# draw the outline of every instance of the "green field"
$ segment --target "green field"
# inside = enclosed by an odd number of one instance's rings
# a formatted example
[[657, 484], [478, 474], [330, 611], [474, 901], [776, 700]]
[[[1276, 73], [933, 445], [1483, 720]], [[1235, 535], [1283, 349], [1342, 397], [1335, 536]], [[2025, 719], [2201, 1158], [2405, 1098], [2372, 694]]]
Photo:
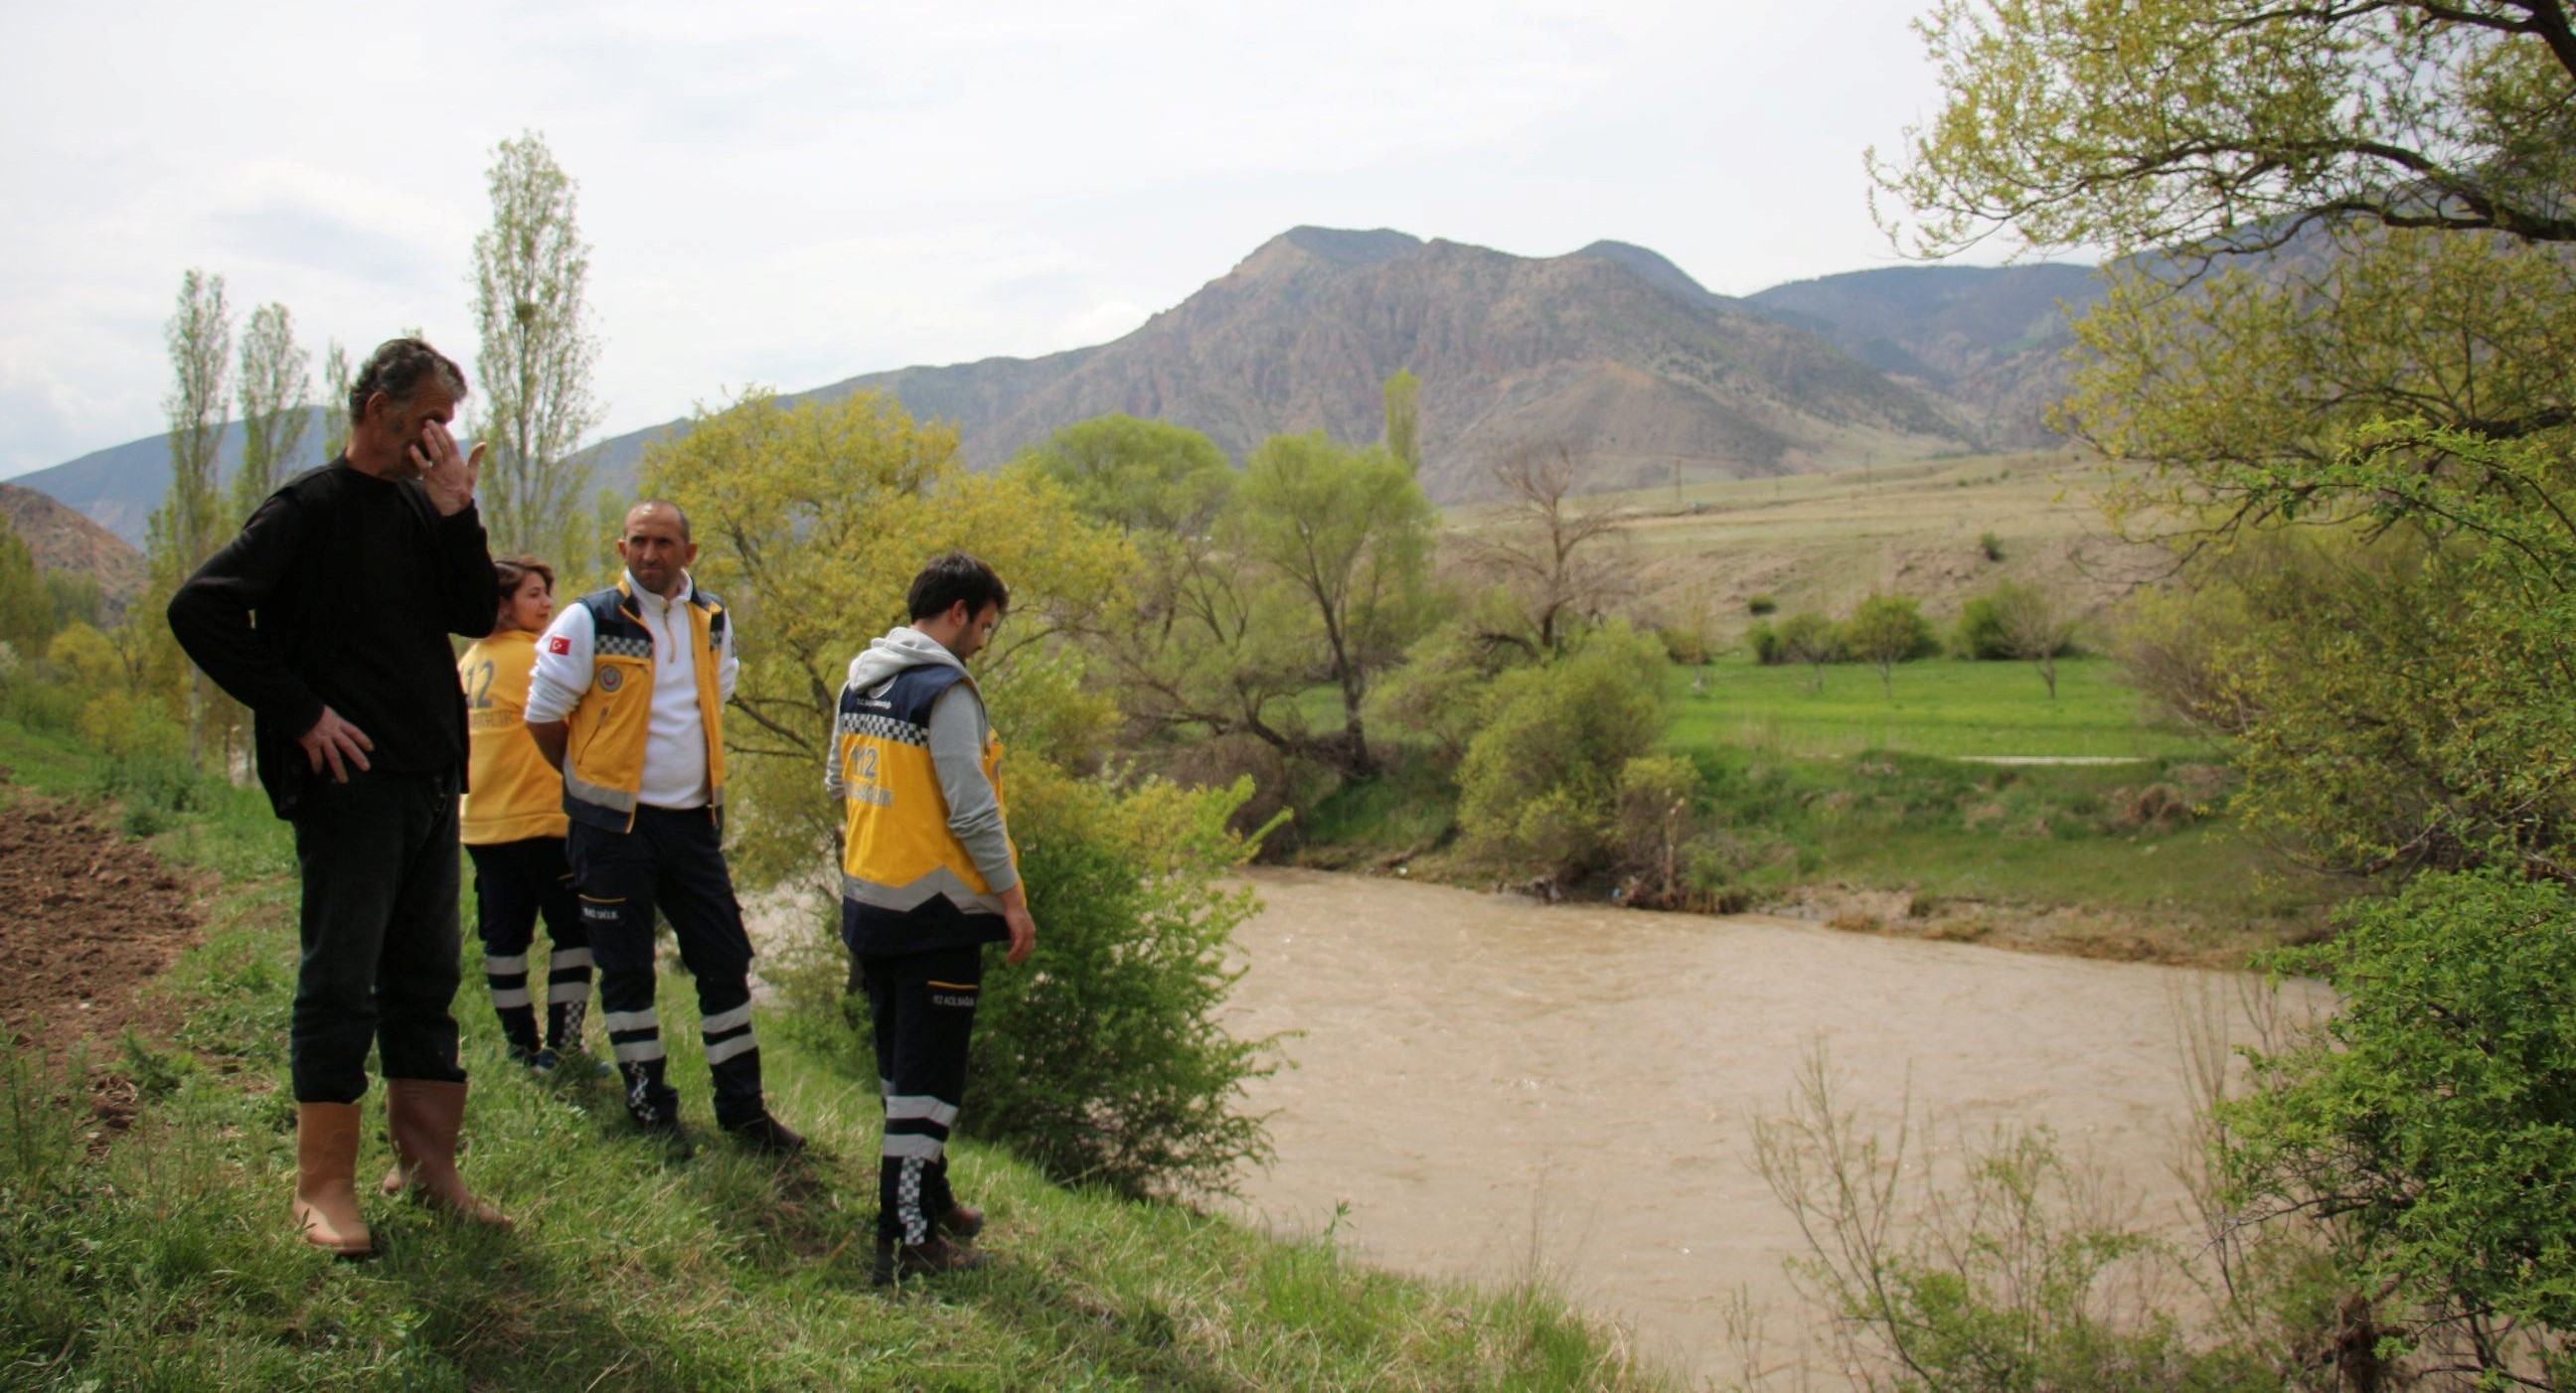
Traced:
[[1860, 664], [1827, 665], [1820, 691], [1806, 666], [1763, 667], [1731, 656], [1704, 667], [1675, 667], [1667, 671], [1668, 746], [1683, 751], [1730, 745], [1796, 755], [1845, 756], [1872, 749], [1941, 756], [2111, 757], [2147, 759], [2210, 753], [2206, 743], [2184, 732], [2155, 727], [2147, 721], [2139, 693], [2121, 684], [2117, 664], [2095, 657], [2061, 661], [2057, 697], [2053, 700], [2030, 664], [1929, 659], [1898, 665], [1890, 697], [1875, 668]]
[[1288, 1243], [1175, 1203], [1134, 1203], [1054, 1184], [1002, 1149], [965, 1141], [953, 1147], [959, 1191], [989, 1207], [992, 1271], [889, 1291], [868, 1285], [880, 1109], [873, 1072], [839, 1013], [769, 1008], [759, 1027], [771, 1097], [815, 1143], [805, 1156], [773, 1163], [720, 1142], [704, 1112], [705, 1077], [685, 979], [662, 984], [666, 1039], [700, 1145], [685, 1157], [632, 1133], [607, 1079], [538, 1080], [500, 1059], [471, 946], [457, 1009], [475, 1082], [464, 1171], [519, 1222], [505, 1234], [459, 1224], [371, 1193], [386, 1161], [374, 1099], [360, 1176], [384, 1256], [335, 1264], [289, 1232], [293, 1110], [282, 1082], [296, 951], [289, 840], [256, 792], [158, 776], [142, 780], [74, 744], [0, 721], [1, 798], [117, 796], [125, 806], [103, 817], [206, 876], [205, 937], [150, 989], [169, 998], [175, 1038], [95, 1041], [88, 1058], [141, 1100], [131, 1131], [103, 1141], [90, 1109], [90, 1080], [49, 1077], [33, 1057], [0, 1049], [0, 1385], [12, 1389], [262, 1390], [284, 1388], [651, 1390], [1637, 1389], [1667, 1387], [1536, 1279], [1489, 1292], [1410, 1280], [1353, 1264], [1328, 1236]]

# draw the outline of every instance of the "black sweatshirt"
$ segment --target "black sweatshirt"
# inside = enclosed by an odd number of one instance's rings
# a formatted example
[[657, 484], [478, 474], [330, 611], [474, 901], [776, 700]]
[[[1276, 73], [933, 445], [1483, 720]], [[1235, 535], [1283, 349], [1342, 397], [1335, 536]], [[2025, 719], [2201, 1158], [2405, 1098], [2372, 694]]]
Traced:
[[418, 480], [389, 483], [352, 468], [344, 457], [292, 479], [259, 506], [236, 538], [206, 561], [178, 590], [168, 606], [168, 622], [183, 649], [218, 685], [255, 712], [259, 774], [280, 816], [292, 816], [310, 771], [297, 741], [328, 706], [372, 740], [371, 768], [406, 773], [463, 772], [468, 748], [462, 695], [447, 634], [482, 637], [495, 626], [500, 591], [477, 508], [441, 518]]

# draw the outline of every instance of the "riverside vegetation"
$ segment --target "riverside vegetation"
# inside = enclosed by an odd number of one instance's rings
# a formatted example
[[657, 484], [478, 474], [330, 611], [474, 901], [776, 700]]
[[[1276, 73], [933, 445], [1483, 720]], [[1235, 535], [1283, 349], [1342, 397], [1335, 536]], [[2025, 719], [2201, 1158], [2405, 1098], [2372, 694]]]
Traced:
[[[212, 781], [161, 755], [121, 755], [0, 721], [0, 757], [14, 772], [9, 795], [113, 799], [132, 840], [114, 854], [163, 856], [214, 878], [201, 942], [149, 989], [173, 1031], [96, 1041], [59, 1076], [22, 1051], [0, 1064], [0, 1381], [17, 1388], [226, 1389], [305, 1387], [695, 1389], [1656, 1388], [1668, 1385], [1537, 1281], [1490, 1292], [1409, 1280], [1353, 1265], [1326, 1235], [1282, 1242], [1178, 1204], [1123, 1197], [1151, 1152], [1062, 1150], [968, 1140], [954, 1148], [960, 1186], [990, 1206], [1001, 1264], [928, 1293], [868, 1287], [867, 1229], [878, 1113], [873, 1072], [839, 1014], [827, 963], [793, 964], [763, 1040], [773, 1083], [813, 1125], [811, 1157], [784, 1165], [711, 1145], [686, 1158], [630, 1134], [607, 1081], [538, 1082], [507, 1064], [469, 999], [459, 1001], [478, 1089], [466, 1165], [521, 1224], [508, 1234], [453, 1224], [394, 1201], [375, 1203], [388, 1253], [370, 1264], [323, 1264], [276, 1221], [292, 1165], [291, 1110], [279, 1088], [294, 964], [292, 861], [286, 833], [256, 793]], [[1083, 939], [1091, 914], [1152, 918], [1150, 877], [1108, 873], [1107, 850], [1136, 851], [1114, 830], [1098, 841], [1062, 840], [1029, 870], [1033, 898], [1055, 932]], [[1023, 1003], [994, 1010], [1009, 1050], [1045, 1050], [1044, 1070], [1013, 1058], [977, 1110], [1050, 1128], [1049, 1090], [1090, 1087], [1030, 1017], [1065, 1009], [1030, 978]], [[95, 1068], [131, 1083], [141, 1100], [131, 1128], [109, 1143], [95, 1133], [84, 1074]], [[1134, 1028], [1091, 1035], [1084, 1045], [1116, 1058], [1134, 1046]], [[1066, 1168], [1100, 1170], [1101, 1180], [1067, 1187]]]

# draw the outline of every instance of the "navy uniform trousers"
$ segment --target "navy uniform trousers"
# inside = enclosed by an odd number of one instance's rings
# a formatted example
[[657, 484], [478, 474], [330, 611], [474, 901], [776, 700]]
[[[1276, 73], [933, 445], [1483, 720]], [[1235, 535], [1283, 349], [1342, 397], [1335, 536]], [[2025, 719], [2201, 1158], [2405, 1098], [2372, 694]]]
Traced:
[[934, 1224], [957, 1204], [947, 1178], [945, 1145], [962, 1106], [972, 1028], [981, 985], [982, 944], [972, 943], [895, 955], [854, 955], [856, 973], [869, 1001], [886, 1120], [880, 1162], [878, 1239], [918, 1245], [929, 1240]]
[[724, 1127], [755, 1120], [764, 1112], [758, 1047], [752, 1024], [748, 975], [753, 953], [721, 849], [719, 828], [713, 809], [666, 809], [642, 805], [629, 831], [602, 828], [575, 818], [566, 843], [598, 972], [603, 1021], [624, 1083], [628, 1110], [640, 1124], [658, 1128], [676, 1125], [676, 1093], [666, 1083], [664, 1053], [655, 1005], [655, 912], [668, 921], [698, 993], [701, 1037], [711, 1074], [717, 1120]]

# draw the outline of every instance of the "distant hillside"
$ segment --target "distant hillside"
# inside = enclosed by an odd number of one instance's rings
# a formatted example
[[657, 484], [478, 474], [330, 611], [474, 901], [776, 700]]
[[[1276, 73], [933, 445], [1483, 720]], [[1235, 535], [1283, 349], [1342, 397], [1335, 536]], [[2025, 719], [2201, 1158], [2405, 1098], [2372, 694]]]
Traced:
[[120, 609], [141, 591], [147, 573], [143, 555], [112, 532], [46, 494], [12, 483], [0, 483], [0, 511], [43, 571], [88, 576], [97, 580], [112, 608]]
[[[1655, 251], [1606, 240], [1561, 257], [1530, 258], [1388, 230], [1350, 231], [1306, 227], [1274, 237], [1225, 274], [1116, 342], [1032, 359], [999, 358], [870, 374], [798, 394], [828, 400], [862, 388], [890, 391], [915, 415], [955, 421], [969, 465], [990, 468], [1058, 427], [1112, 411], [1161, 418], [1204, 431], [1238, 461], [1272, 433], [1320, 430], [1354, 444], [1381, 437], [1382, 379], [1403, 367], [1422, 379], [1424, 483], [1444, 503], [1477, 497], [1494, 452], [1515, 441], [1559, 437], [1591, 453], [1590, 490], [1779, 474], [2025, 443], [2039, 436], [2037, 406], [2055, 394], [2058, 300], [2091, 296], [2090, 274], [2077, 267], [1896, 268], [1783, 286], [1743, 300], [1713, 294]], [[154, 436], [21, 478], [137, 543], [166, 481], [166, 445]], [[646, 443], [681, 426], [670, 421], [595, 446], [596, 484], [626, 490]], [[239, 428], [227, 433], [226, 461], [238, 456]]]
[[[1932, 401], [1806, 332], [1708, 291], [1647, 249], [1606, 242], [1560, 258], [1528, 258], [1395, 232], [1298, 228], [1269, 241], [1227, 274], [1115, 343], [1030, 360], [1004, 359], [866, 375], [802, 395], [829, 399], [859, 389], [890, 390], [914, 413], [957, 421], [968, 464], [988, 468], [1058, 427], [1112, 411], [1162, 418], [1203, 431], [1239, 460], [1270, 434], [1316, 430], [1356, 443], [1382, 435], [1382, 380], [1404, 367], [1423, 380], [1421, 433], [1426, 487], [1443, 502], [1476, 496], [1493, 452], [1516, 439], [1568, 438], [1592, 452], [1595, 489], [1685, 479], [1795, 473], [1845, 456], [1920, 456], [1968, 443]], [[603, 474], [622, 478], [663, 426], [606, 442]]]
[[[43, 493], [67, 505], [135, 547], [144, 545], [150, 513], [161, 503], [169, 484], [169, 437], [164, 433], [129, 442], [14, 478], [10, 483]], [[312, 409], [305, 436], [304, 457], [283, 471], [287, 476], [321, 463], [322, 408]], [[240, 422], [228, 422], [219, 446], [218, 467], [226, 479], [239, 464], [245, 433]]]
[[2024, 447], [2052, 440], [2040, 416], [2065, 390], [2069, 319], [2101, 298], [2102, 285], [2094, 269], [2061, 263], [2009, 267], [1903, 266], [1837, 275], [1778, 286], [1746, 298], [1745, 305], [1784, 323], [1808, 329], [1857, 358], [1902, 381], [1914, 383], [1959, 405], [1963, 424], [1991, 448]]

